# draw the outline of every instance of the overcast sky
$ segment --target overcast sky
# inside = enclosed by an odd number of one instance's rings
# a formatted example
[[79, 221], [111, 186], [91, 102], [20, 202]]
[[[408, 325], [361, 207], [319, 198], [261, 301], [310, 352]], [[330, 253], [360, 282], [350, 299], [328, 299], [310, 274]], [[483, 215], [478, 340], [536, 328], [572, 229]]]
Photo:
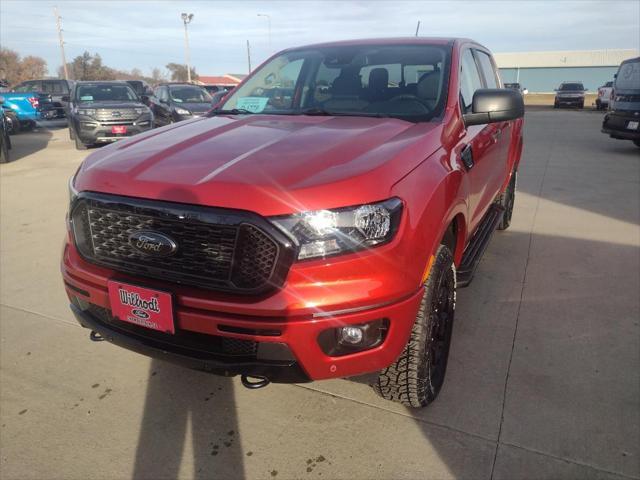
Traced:
[[[341, 39], [414, 35], [417, 21], [421, 21], [420, 36], [465, 36], [481, 42], [495, 52], [604, 49], [609, 48], [640, 48], [640, 0], [602, 1], [474, 1], [470, 2], [392, 1], [249, 1], [222, 2], [206, 1], [144, 1], [0, 0], [0, 44], [23, 55], [39, 55], [47, 61], [50, 74], [54, 75], [61, 63], [53, 10], [56, 3], [62, 16], [67, 61], [86, 51], [99, 53], [108, 66], [127, 70], [136, 67], [148, 75], [153, 67], [163, 68], [169, 62], [184, 63], [184, 37], [180, 12], [194, 13], [195, 17], [189, 27], [192, 63], [201, 75], [247, 71], [246, 40], [251, 41], [253, 66], [265, 59], [269, 53], [288, 47]], [[271, 16], [272, 43], [268, 48], [268, 20], [257, 13], [267, 14]]]

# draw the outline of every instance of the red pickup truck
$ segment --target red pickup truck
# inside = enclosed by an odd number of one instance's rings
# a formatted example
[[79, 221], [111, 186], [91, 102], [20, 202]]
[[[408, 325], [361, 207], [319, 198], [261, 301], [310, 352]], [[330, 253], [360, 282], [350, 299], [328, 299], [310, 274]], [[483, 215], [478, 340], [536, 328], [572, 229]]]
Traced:
[[468, 284], [493, 231], [509, 227], [514, 201], [517, 171], [522, 149], [523, 104], [520, 92], [502, 88], [493, 57], [484, 46], [467, 39], [401, 38], [329, 43], [285, 50], [268, 59], [208, 115], [144, 133], [90, 154], [70, 181], [68, 236], [62, 259], [62, 272], [72, 311], [94, 341], [107, 340], [129, 349], [220, 375], [241, 375], [244, 386], [257, 389], [271, 382], [301, 382], [379, 372], [374, 388], [382, 397], [418, 408], [434, 400], [443, 384], [453, 324], [456, 288]]

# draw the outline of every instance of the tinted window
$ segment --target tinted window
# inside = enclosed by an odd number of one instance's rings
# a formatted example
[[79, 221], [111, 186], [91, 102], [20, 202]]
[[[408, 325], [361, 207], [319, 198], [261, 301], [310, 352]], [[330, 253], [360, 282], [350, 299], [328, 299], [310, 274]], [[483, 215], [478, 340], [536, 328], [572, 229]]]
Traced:
[[134, 101], [138, 99], [131, 87], [127, 85], [101, 84], [86, 84], [84, 85], [78, 85], [76, 89], [75, 96], [76, 100], [80, 102], [120, 101]]
[[476, 54], [480, 64], [486, 83], [486, 88], [498, 88], [498, 82], [495, 70], [490, 58], [488, 54], [476, 50]]
[[277, 56], [255, 72], [241, 87], [237, 88], [223, 105], [224, 109], [244, 109], [256, 114], [339, 114], [353, 116], [371, 116], [382, 115], [416, 121], [425, 121], [436, 116], [442, 111], [446, 97], [446, 85], [449, 48], [431, 45], [353, 45], [326, 47], [289, 51]]
[[63, 82], [57, 81], [45, 81], [41, 83], [43, 87], [43, 92], [51, 94], [56, 94], [61, 95], [59, 94], [67, 93], [67, 89], [63, 90], [64, 85]]
[[41, 90], [41, 83], [38, 81], [31, 81], [29, 82], [24, 82], [16, 87], [14, 90], [16, 92], [40, 92]]
[[472, 104], [473, 96], [476, 90], [482, 88], [482, 82], [471, 50], [466, 49], [463, 53], [461, 63], [460, 92], [465, 110], [469, 110]]
[[203, 88], [195, 86], [190, 86], [188, 85], [184, 86], [173, 86], [168, 88], [172, 99], [178, 103], [211, 103], [211, 97], [207, 91]]
[[584, 89], [583, 84], [579, 83], [565, 83], [560, 85], [560, 90], [565, 91], [583, 91]]
[[615, 88], [620, 89], [633, 89], [637, 90], [640, 89], [640, 59], [635, 61], [626, 63], [621, 65], [615, 81]]

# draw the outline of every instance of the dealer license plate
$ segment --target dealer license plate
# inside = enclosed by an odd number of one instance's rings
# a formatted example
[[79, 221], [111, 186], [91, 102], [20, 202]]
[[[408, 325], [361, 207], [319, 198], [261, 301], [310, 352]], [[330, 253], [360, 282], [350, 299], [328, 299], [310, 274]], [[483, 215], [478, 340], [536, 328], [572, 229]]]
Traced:
[[108, 281], [108, 292], [113, 316], [122, 321], [134, 324], [142, 327], [167, 333], [175, 334], [175, 327], [172, 304], [172, 297], [170, 293], [115, 281]]

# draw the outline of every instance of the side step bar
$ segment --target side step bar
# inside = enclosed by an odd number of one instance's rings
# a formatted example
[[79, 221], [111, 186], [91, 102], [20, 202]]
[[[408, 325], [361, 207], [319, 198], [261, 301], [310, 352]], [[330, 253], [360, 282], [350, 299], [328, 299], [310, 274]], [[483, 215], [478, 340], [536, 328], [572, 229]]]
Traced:
[[493, 204], [486, 214], [473, 237], [464, 251], [461, 263], [457, 271], [457, 287], [465, 287], [470, 284], [476, 269], [489, 243], [493, 233], [497, 227], [501, 219], [504, 212], [504, 208], [498, 204]]

